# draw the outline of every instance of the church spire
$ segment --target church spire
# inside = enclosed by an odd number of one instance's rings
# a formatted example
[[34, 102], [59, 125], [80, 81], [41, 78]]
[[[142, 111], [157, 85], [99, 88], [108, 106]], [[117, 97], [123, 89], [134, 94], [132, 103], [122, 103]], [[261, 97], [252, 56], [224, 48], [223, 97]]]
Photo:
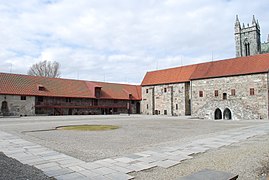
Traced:
[[256, 25], [257, 23], [257, 28], [260, 29], [259, 22], [257, 18], [257, 22]]
[[239, 33], [241, 31], [241, 27], [240, 22], [237, 14], [236, 16], [235, 29], [235, 33]]
[[240, 28], [240, 22], [238, 16], [239, 15], [236, 15], [236, 19], [235, 26], [239, 26]]
[[255, 16], [253, 14], [252, 25], [256, 25], [256, 23]]

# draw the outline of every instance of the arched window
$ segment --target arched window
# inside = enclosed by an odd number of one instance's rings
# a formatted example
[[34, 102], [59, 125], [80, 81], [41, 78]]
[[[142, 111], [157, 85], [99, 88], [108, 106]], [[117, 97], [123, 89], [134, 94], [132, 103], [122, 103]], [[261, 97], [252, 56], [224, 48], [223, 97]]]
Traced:
[[232, 118], [232, 114], [229, 108], [226, 108], [223, 113], [223, 116], [225, 120], [231, 120]]
[[218, 108], [215, 110], [214, 117], [215, 120], [222, 119], [222, 113], [220, 109]]
[[250, 56], [250, 43], [245, 43], [245, 52], [246, 56]]

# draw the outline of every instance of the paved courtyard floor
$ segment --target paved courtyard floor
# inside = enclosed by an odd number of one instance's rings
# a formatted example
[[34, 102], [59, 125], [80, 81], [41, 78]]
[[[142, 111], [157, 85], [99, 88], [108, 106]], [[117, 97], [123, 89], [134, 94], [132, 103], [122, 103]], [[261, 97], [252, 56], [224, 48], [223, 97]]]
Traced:
[[[269, 131], [269, 121], [254, 120], [252, 121], [220, 121], [188, 119], [176, 117], [132, 115], [130, 116], [120, 115], [110, 116], [81, 116], [39, 117], [7, 118], [0, 118], [0, 150], [8, 156], [12, 157], [26, 164], [32, 165], [42, 170], [49, 176], [53, 176], [59, 179], [130, 179], [134, 178], [149, 179], [158, 179], [158, 172], [162, 172], [166, 169], [172, 169], [184, 163], [195, 162], [199, 155], [217, 151], [224, 147], [232, 147], [236, 144], [248, 141], [256, 137], [263, 137], [266, 142]], [[117, 125], [121, 127], [120, 129], [108, 131], [96, 131], [96, 132], [53, 130], [56, 126], [71, 125], [78, 125], [80, 124], [98, 124]], [[173, 171], [169, 173], [163, 178], [178, 177]]]

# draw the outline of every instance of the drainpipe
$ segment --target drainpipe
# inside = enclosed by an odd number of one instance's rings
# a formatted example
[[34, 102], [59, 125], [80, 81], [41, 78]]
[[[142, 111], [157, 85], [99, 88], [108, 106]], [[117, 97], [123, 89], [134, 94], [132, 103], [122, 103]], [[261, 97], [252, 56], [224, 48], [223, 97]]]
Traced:
[[173, 86], [167, 86], [170, 88], [171, 92], [171, 115], [173, 116], [174, 115], [173, 110], [174, 110], [173, 99]]
[[[266, 94], [267, 96], [267, 119], [269, 119], [269, 93], [268, 95], [269, 91], [269, 87], [268, 89], [269, 85], [269, 70], [268, 68], [267, 75], [267, 90]], [[269, 37], [269, 36], [268, 35], [268, 37]]]

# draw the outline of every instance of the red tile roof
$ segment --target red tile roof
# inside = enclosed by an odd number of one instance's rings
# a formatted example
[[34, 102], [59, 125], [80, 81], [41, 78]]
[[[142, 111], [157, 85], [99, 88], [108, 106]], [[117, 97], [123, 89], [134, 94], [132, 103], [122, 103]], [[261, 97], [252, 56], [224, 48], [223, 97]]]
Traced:
[[161, 70], [149, 72], [148, 71], [144, 78], [141, 85], [144, 86], [148, 85], [165, 84], [171, 83], [186, 82], [190, 81], [190, 77], [196, 68], [196, 65], [191, 65], [187, 66], [184, 66], [180, 67], [172, 68]]
[[[22, 75], [16, 74], [0, 73], [0, 94], [20, 95], [39, 96], [61, 97], [80, 98], [95, 98], [95, 92], [94, 94], [95, 87], [101, 87], [101, 99], [129, 99], [129, 94], [132, 94], [132, 98], [135, 100], [141, 100], [141, 90], [140, 86], [134, 85], [121, 84], [113, 83], [97, 82], [77, 80], [66, 79], [56, 78], [50, 78], [34, 76]], [[39, 90], [39, 85], [45, 88], [44, 92]]]
[[231, 76], [238, 75], [251, 74], [268, 72], [269, 68], [269, 54], [260, 54], [262, 55], [249, 56], [224, 60], [216, 61], [205, 63], [198, 64], [196, 69], [193, 74], [192, 73], [191, 79], [200, 79], [216, 77]]
[[145, 76], [142, 82], [142, 86], [150, 85], [165, 84], [182, 82], [186, 82], [191, 80], [209, 78], [238, 75], [259, 73], [268, 72], [269, 68], [269, 54], [262, 54], [260, 55], [251, 56], [222, 60], [216, 61], [185, 66], [167, 69], [149, 72]]

